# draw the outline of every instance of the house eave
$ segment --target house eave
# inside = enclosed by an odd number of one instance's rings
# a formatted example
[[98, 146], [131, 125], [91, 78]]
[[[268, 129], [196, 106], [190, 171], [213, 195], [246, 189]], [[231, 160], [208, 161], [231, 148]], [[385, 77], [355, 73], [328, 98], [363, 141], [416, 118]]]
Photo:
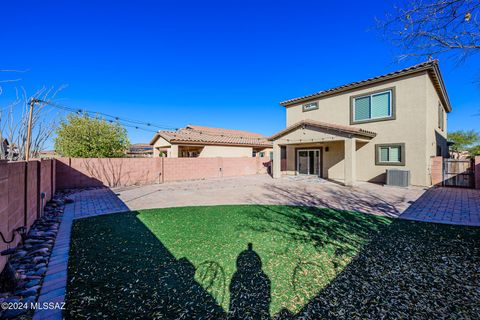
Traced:
[[427, 72], [431, 76], [433, 76], [432, 81], [438, 93], [447, 112], [451, 112], [452, 110], [447, 91], [439, 68], [437, 63], [433, 63], [410, 70], [402, 71], [401, 73], [382, 76], [376, 79], [374, 78], [369, 80], [357, 82], [351, 84], [328, 90], [297, 98], [287, 100], [280, 102], [280, 106], [289, 107], [303, 103], [347, 92], [356, 90], [373, 85], [378, 84], [385, 83], [395, 79], [397, 79], [416, 74]]
[[272, 148], [273, 144], [250, 144], [230, 143], [226, 143], [206, 142], [196, 141], [176, 140], [171, 140], [170, 143], [173, 144], [181, 146], [191, 145], [200, 146], [205, 145], [212, 146], [241, 147], [246, 147], [265, 148]]
[[361, 129], [352, 128], [344, 127], [340, 128], [338, 125], [323, 123], [317, 123], [313, 121], [303, 120], [282, 130], [268, 138], [269, 141], [274, 141], [282, 137], [287, 134], [297, 130], [301, 127], [304, 128], [311, 127], [318, 128], [326, 132], [331, 132], [337, 134], [347, 135], [348, 137], [355, 138], [365, 139], [369, 140], [375, 137], [377, 133]]

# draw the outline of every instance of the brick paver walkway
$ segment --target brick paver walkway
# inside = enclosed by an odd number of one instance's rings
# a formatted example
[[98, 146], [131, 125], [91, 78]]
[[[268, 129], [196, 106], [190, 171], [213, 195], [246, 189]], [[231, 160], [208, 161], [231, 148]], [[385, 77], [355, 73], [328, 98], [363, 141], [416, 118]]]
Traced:
[[[62, 220], [48, 264], [48, 266], [38, 301], [40, 304], [52, 302], [55, 303], [64, 303], [65, 299], [67, 278], [68, 262], [71, 229], [75, 211], [75, 206], [72, 204], [68, 204], [65, 208]], [[57, 308], [58, 309], [50, 309], [36, 310], [33, 317], [33, 320], [49, 319], [62, 319], [62, 310]]]
[[74, 194], [71, 197], [74, 201], [73, 205], [74, 219], [118, 212], [129, 211], [129, 208], [118, 197], [113, 191], [107, 188], [98, 188], [96, 189], [85, 190]]
[[[107, 188], [94, 189], [86, 190], [75, 193], [70, 196], [74, 202], [65, 206], [64, 214], [62, 220], [52, 252], [38, 301], [40, 304], [47, 303], [64, 303], [66, 291], [68, 264], [68, 259], [70, 244], [71, 232], [73, 220], [81, 218], [117, 212], [128, 211], [128, 207], [120, 200], [114, 192]], [[56, 309], [45, 309], [35, 311], [33, 319], [36, 320], [55, 319], [62, 320], [62, 309]]]
[[474, 226], [480, 226], [480, 190], [456, 188], [431, 188], [426, 192], [403, 213], [400, 218], [419, 221], [442, 223], [450, 224]]

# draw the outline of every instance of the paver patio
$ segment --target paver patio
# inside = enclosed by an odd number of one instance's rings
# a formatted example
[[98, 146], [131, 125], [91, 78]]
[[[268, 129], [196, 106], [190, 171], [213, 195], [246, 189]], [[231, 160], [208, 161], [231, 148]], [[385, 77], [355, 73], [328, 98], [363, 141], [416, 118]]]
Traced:
[[[286, 177], [276, 180], [264, 175], [237, 178], [169, 183], [170, 184], [115, 188], [93, 188], [77, 192], [72, 195], [74, 203], [66, 205], [63, 220], [55, 243], [40, 297], [38, 302], [64, 302], [72, 220], [111, 213], [152, 208], [231, 204], [272, 204], [316, 206], [342, 210], [348, 210], [413, 220], [432, 222], [476, 226], [480, 226], [480, 190], [451, 188], [432, 188], [427, 190], [423, 188], [395, 188], [366, 183], [361, 183], [354, 187], [345, 187], [338, 183], [310, 177]], [[61, 319], [62, 315], [61, 310], [40, 310], [35, 313], [34, 319]]]
[[480, 190], [456, 188], [432, 188], [428, 190], [403, 213], [400, 218], [419, 221], [441, 223], [474, 226], [480, 226]]
[[131, 210], [186, 206], [234, 204], [267, 204], [317, 206], [343, 210], [349, 210], [397, 217], [412, 203], [424, 193], [425, 189], [416, 187], [408, 188], [399, 188], [385, 187], [370, 183], [360, 183], [354, 187], [345, 187], [338, 183], [314, 177], [302, 176], [292, 176], [274, 179], [267, 175], [259, 175], [234, 178], [170, 183], [161, 185], [152, 185], [136, 187], [125, 187], [112, 189]]

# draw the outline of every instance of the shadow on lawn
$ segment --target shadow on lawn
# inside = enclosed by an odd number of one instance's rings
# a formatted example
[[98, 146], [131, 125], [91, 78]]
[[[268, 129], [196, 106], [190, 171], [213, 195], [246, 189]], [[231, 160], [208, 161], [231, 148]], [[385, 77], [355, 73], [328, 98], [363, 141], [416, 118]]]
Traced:
[[429, 319], [442, 318], [463, 319], [480, 317], [480, 280], [478, 273], [480, 262], [480, 234], [478, 228], [471, 228], [400, 220], [396, 220], [378, 234], [346, 267], [342, 272], [301, 309], [295, 316], [287, 310], [282, 310], [276, 319], [329, 319], [334, 318], [363, 319], [406, 318]]
[[354, 212], [322, 208], [311, 207], [258, 205], [261, 210], [252, 214], [252, 223], [242, 226], [248, 229], [255, 232], [271, 233], [297, 242], [313, 244], [317, 251], [321, 252], [328, 248], [334, 251], [334, 255], [338, 257], [348, 255], [353, 255], [367, 242], [391, 222], [391, 219], [382, 217]]
[[228, 318], [233, 320], [244, 320], [248, 319], [257, 320], [265, 320], [270, 319], [269, 309], [271, 300], [271, 283], [269, 278], [262, 270], [262, 262], [260, 256], [254, 251], [251, 243], [248, 243], [248, 249], [239, 254], [237, 261], [237, 269], [232, 278], [230, 285], [230, 305]]
[[[243, 227], [258, 232], [271, 233], [301, 243], [308, 242], [313, 244], [318, 251], [333, 250], [332, 264], [338, 270], [337, 262], [349, 256], [354, 256], [353, 260], [331, 281], [312, 298], [307, 299], [308, 303], [295, 315], [286, 309], [281, 310], [274, 319], [295, 319], [368, 318], [372, 319], [387, 318], [480, 318], [480, 279], [478, 275], [480, 263], [480, 228], [436, 224], [386, 218], [359, 213], [311, 207], [291, 207], [287, 210], [274, 206], [261, 206], [262, 210], [255, 217], [255, 223]], [[299, 265], [291, 276], [292, 287], [296, 293], [298, 285], [305, 286], [307, 282], [297, 281], [298, 269], [303, 266]], [[312, 264], [313, 268], [322, 268], [314, 261], [306, 261], [302, 264]], [[297, 248], [293, 243], [291, 254]]]
[[[74, 223], [69, 263], [69, 280], [67, 290], [67, 308], [65, 314], [67, 319], [88, 318], [110, 318], [137, 319], [153, 318], [162, 319], [269, 319], [270, 293], [270, 281], [261, 268], [262, 263], [260, 258], [249, 243], [248, 249], [239, 254], [237, 261], [237, 269], [230, 283], [230, 309], [227, 314], [215, 299], [224, 299], [225, 293], [225, 276], [221, 266], [209, 260], [199, 266], [199, 270], [186, 258], [176, 259], [158, 239], [137, 217], [138, 212], [129, 212], [95, 217], [97, 223], [92, 223], [88, 219], [78, 220]], [[206, 289], [195, 280], [196, 272]], [[215, 293], [215, 298], [208, 291]]]
[[[261, 222], [257, 232], [272, 232], [293, 239], [292, 250], [295, 250], [295, 241], [312, 241], [318, 249], [333, 248], [339, 257], [355, 248], [360, 252], [328, 285], [307, 302], [296, 315], [283, 308], [274, 319], [387, 318], [477, 318], [480, 314], [480, 279], [478, 273], [480, 262], [480, 229], [397, 220], [378, 228], [378, 217], [324, 209], [291, 207], [286, 211], [274, 206], [265, 206], [257, 217]], [[147, 318], [172, 319], [270, 319], [271, 282], [262, 270], [262, 262], [251, 246], [237, 256], [237, 269], [230, 283], [230, 306], [227, 313], [219, 304], [225, 295], [226, 281], [222, 268], [215, 262], [207, 261], [196, 269], [186, 258], [176, 259], [158, 239], [136, 216], [136, 212], [97, 216], [94, 224], [90, 219], [75, 221], [70, 254], [66, 317], [70, 319], [83, 318], [108, 318], [143, 319]], [[195, 275], [202, 280], [203, 286], [195, 280]], [[292, 274], [292, 286], [296, 282]]]

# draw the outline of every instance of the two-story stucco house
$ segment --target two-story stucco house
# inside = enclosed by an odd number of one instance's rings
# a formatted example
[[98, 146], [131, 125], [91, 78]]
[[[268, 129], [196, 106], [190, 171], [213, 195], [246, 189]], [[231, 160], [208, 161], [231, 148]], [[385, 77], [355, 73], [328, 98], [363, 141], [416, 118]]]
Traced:
[[448, 156], [446, 125], [446, 114], [452, 110], [446, 89], [439, 69], [437, 61], [429, 61], [405, 69], [286, 101], [280, 104], [286, 108], [286, 128], [270, 137], [274, 148], [273, 175], [275, 179], [284, 174], [298, 174], [317, 175], [323, 178], [342, 181], [347, 185], [353, 185], [356, 181], [385, 182], [386, 169], [400, 168], [410, 171], [411, 185], [424, 186], [431, 186], [431, 157], [439, 155]]

